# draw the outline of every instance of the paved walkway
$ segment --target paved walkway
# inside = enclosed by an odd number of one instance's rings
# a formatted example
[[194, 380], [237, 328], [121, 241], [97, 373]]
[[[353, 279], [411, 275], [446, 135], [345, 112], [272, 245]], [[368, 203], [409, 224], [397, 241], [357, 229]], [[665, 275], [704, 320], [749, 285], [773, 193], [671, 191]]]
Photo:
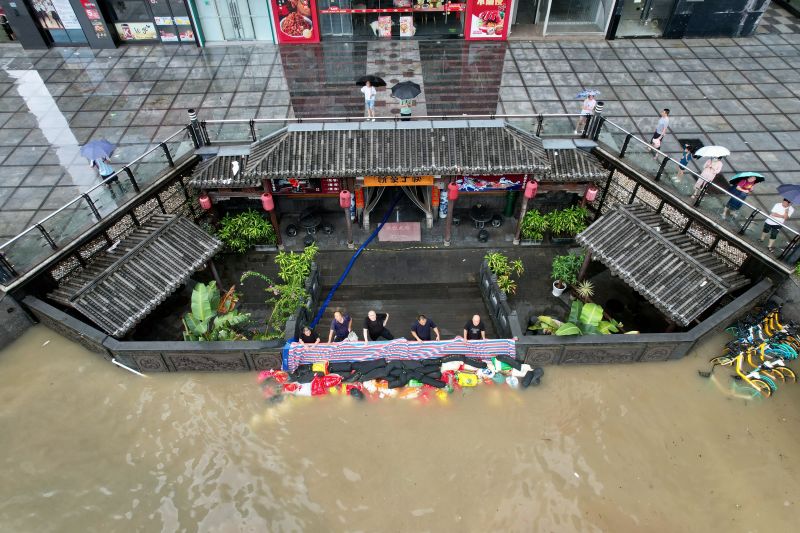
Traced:
[[[113, 157], [117, 168], [186, 123], [188, 107], [197, 107], [202, 119], [229, 118], [363, 115], [363, 99], [352, 81], [367, 72], [367, 62], [388, 79], [422, 81], [427, 113], [561, 113], [578, 111], [575, 93], [583, 87], [601, 89], [607, 117], [649, 138], [661, 107], [672, 109], [672, 137], [663, 145], [668, 152], [678, 152], [677, 135], [727, 146], [733, 152], [724, 169], [765, 171], [771, 179], [753, 195], [763, 207], [773, 205], [775, 184], [800, 182], [800, 160], [792, 152], [800, 148], [800, 35], [787, 13], [772, 10], [771, 17], [788, 17], [748, 39], [521, 42], [468, 44], [464, 41], [363, 43], [336, 43], [313, 46], [234, 46], [202, 49], [179, 46], [139, 46], [108, 50], [57, 48], [46, 51], [25, 51], [15, 44], [0, 44], [0, 241], [12, 236], [97, 182], [96, 177], [77, 149], [89, 139], [104, 138], [121, 146]], [[377, 113], [388, 114], [395, 110], [390, 99], [381, 96]]]

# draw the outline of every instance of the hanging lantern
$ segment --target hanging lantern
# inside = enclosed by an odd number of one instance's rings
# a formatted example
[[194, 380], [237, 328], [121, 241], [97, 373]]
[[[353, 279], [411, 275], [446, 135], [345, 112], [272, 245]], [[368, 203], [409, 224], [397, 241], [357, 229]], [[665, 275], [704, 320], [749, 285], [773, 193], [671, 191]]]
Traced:
[[206, 193], [202, 193], [198, 198], [201, 208], [206, 211], [210, 210], [212, 207], [212, 203], [211, 199]]
[[431, 200], [433, 208], [434, 207], [438, 207], [440, 204], [440, 196], [441, 192], [439, 188], [433, 185], [432, 190], [432, 195]]
[[350, 209], [351, 203], [351, 194], [349, 190], [342, 190], [339, 194], [339, 201], [341, 209]]
[[585, 192], [585, 199], [587, 202], [591, 202], [595, 200], [597, 196], [598, 192], [598, 188], [593, 184], [590, 184], [587, 188]]
[[265, 211], [269, 212], [273, 211], [275, 207], [273, 198], [270, 193], [261, 193], [261, 199], [262, 207]]
[[450, 183], [449, 185], [448, 183], [448, 200], [451, 201], [456, 201], [458, 197], [459, 192], [458, 189], [458, 185], [454, 183]]
[[363, 189], [357, 189], [355, 192], [355, 205], [357, 209], [363, 209], [364, 207], [364, 194]]
[[538, 187], [538, 181], [532, 180], [526, 184], [524, 192], [524, 197], [529, 200], [533, 198], [537, 195]]

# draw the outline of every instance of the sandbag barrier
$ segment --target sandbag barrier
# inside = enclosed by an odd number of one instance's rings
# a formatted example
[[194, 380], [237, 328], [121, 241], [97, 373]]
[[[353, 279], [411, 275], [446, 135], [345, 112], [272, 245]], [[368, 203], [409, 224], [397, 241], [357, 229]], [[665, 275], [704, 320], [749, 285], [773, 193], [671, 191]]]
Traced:
[[328, 394], [348, 395], [358, 399], [396, 397], [426, 401], [434, 397], [446, 402], [449, 395], [460, 388], [470, 388], [482, 384], [495, 384], [524, 389], [539, 385], [544, 373], [543, 368], [530, 366], [510, 356], [498, 355], [486, 360], [462, 355], [451, 355], [443, 357], [412, 360], [326, 361], [300, 364], [291, 373], [281, 370], [270, 370], [259, 372], [258, 377], [265, 399], [270, 402], [280, 402], [287, 396], [320, 396]]

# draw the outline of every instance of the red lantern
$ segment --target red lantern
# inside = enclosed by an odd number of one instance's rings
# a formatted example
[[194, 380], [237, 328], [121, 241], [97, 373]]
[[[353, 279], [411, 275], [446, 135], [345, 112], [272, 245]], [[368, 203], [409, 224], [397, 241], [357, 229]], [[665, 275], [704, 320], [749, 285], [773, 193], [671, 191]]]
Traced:
[[458, 195], [459, 193], [457, 184], [453, 183], [449, 183], [451, 184], [448, 184], [448, 200], [452, 202], [458, 199]]
[[534, 198], [537, 194], [538, 188], [538, 181], [532, 180], [527, 183], [525, 187], [524, 194], [525, 198], [530, 199]]
[[202, 209], [206, 211], [210, 210], [212, 207], [212, 203], [211, 199], [206, 193], [202, 193], [199, 197], [199, 203]]
[[440, 196], [441, 192], [439, 188], [435, 186], [432, 189], [432, 206], [437, 208], [440, 204]]
[[349, 190], [342, 190], [339, 194], [339, 201], [341, 209], [349, 209], [351, 205], [351, 194]]
[[364, 194], [363, 189], [357, 189], [355, 192], [355, 203], [357, 208], [359, 209], [363, 209], [364, 207]]
[[585, 193], [585, 199], [587, 202], [591, 202], [595, 200], [597, 196], [598, 192], [598, 188], [594, 185], [593, 184], [588, 186]]
[[261, 199], [262, 207], [265, 211], [269, 212], [273, 211], [275, 207], [273, 198], [270, 193], [261, 193]]

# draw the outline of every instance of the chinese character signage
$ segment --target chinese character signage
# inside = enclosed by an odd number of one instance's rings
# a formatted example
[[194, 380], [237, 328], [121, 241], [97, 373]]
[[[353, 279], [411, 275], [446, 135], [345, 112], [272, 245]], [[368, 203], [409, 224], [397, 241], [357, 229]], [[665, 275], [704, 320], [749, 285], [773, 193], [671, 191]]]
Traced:
[[320, 41], [315, 0], [271, 0], [273, 15], [275, 19], [276, 32], [278, 42], [284, 44], [295, 44], [316, 43]]
[[434, 180], [433, 176], [366, 176], [364, 179], [364, 187], [406, 186], [429, 186], [433, 185]]
[[130, 22], [128, 23], [115, 23], [115, 27], [117, 31], [119, 38], [124, 41], [147, 40], [156, 40], [158, 36], [155, 25], [150, 22], [141, 23], [137, 22]]
[[507, 7], [511, 0], [467, 0], [465, 39], [470, 40], [505, 40], [507, 36]]

